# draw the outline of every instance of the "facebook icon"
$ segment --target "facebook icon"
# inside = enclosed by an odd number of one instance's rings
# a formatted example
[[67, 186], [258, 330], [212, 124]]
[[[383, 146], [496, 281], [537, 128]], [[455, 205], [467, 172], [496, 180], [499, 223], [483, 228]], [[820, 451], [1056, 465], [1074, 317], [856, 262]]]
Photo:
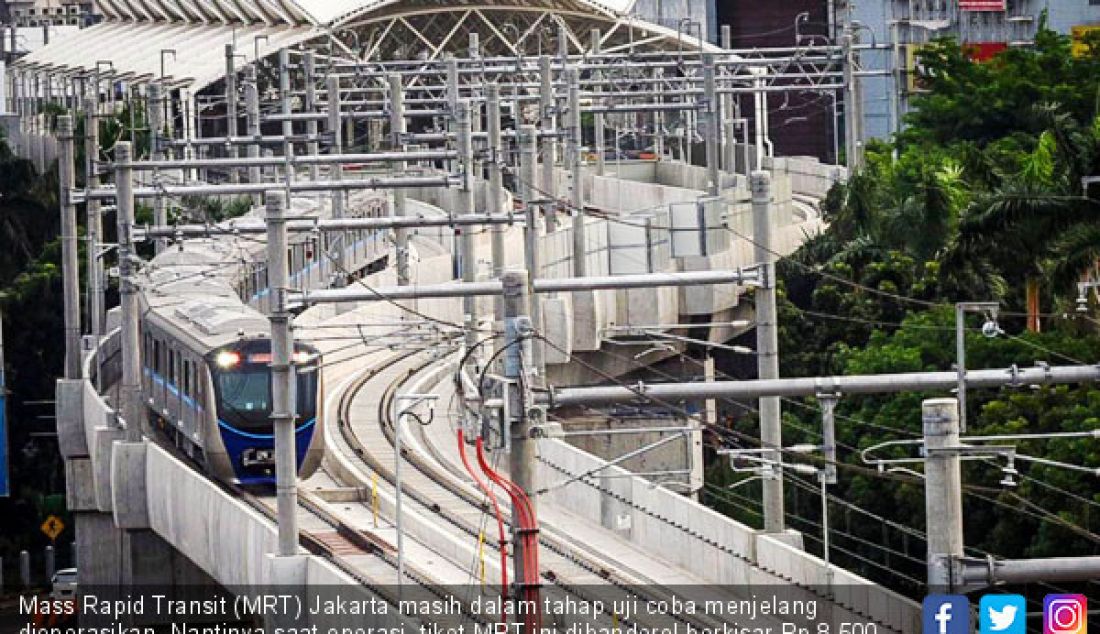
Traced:
[[970, 624], [969, 601], [964, 595], [928, 595], [923, 602], [923, 634], [970, 634]]

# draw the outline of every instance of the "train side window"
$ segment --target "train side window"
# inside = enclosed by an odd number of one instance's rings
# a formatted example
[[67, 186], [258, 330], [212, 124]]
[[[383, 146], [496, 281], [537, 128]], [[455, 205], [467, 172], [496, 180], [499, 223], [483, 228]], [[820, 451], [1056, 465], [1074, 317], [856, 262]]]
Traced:
[[159, 340], [154, 339], [153, 344], [153, 356], [152, 367], [154, 372], [158, 374], [162, 374], [161, 351], [161, 346]]

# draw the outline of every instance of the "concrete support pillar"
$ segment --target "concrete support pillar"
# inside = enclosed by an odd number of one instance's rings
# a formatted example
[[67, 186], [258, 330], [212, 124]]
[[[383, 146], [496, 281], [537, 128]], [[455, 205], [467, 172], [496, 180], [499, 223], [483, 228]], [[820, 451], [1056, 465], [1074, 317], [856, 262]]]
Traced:
[[59, 159], [58, 166], [62, 260], [65, 345], [65, 378], [78, 379], [81, 375], [81, 359], [82, 355], [80, 311], [78, 247], [76, 208], [72, 201], [72, 192], [75, 187], [75, 147], [73, 131], [73, 119], [69, 114], [58, 118]]
[[[760, 379], [774, 379], [779, 378], [775, 266], [775, 255], [770, 236], [775, 214], [769, 172], [756, 171], [751, 174], [750, 182], [752, 199], [754, 258], [763, 269], [764, 281], [755, 291], [756, 305], [758, 375]], [[779, 398], [770, 396], [759, 398], [760, 438], [762, 447], [769, 450], [762, 456], [775, 464], [782, 460], [781, 402]], [[777, 468], [774, 476], [763, 481], [764, 531], [775, 533], [783, 531], [785, 526], [782, 470]]]
[[957, 401], [952, 398], [926, 399], [922, 404], [922, 420], [926, 459], [925, 464], [927, 556], [929, 592], [952, 592], [961, 584], [953, 573], [953, 560], [964, 555], [961, 476], [960, 456], [958, 452], [960, 428]]

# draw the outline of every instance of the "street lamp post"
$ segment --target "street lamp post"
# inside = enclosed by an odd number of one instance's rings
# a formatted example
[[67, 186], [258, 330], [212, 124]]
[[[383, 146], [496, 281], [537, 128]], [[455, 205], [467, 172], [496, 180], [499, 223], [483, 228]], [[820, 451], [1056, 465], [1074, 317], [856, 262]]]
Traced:
[[967, 313], [986, 313], [988, 318], [987, 323], [983, 327], [983, 333], [990, 337], [994, 337], [1001, 332], [996, 322], [998, 307], [997, 302], [960, 302], [955, 304], [956, 322], [956, 350], [957, 354], [956, 369], [958, 380], [957, 391], [959, 415], [960, 431], [966, 432], [966, 380], [965, 357], [965, 317]]

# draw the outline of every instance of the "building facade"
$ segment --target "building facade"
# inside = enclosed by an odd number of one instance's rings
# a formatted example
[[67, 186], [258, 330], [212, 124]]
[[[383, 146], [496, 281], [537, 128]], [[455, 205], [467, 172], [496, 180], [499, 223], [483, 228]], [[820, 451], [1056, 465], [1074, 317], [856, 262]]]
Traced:
[[[723, 0], [717, 3], [717, 20], [720, 27], [729, 27], [732, 47], [736, 49], [775, 47], [792, 47], [798, 45], [821, 45], [829, 42], [835, 18], [835, 9], [831, 0], [785, 0], [781, 2], [761, 2], [757, 0]], [[812, 156], [835, 164], [839, 151], [838, 142], [842, 103], [831, 93], [813, 92], [797, 93], [773, 93], [768, 96], [768, 124], [775, 156]], [[742, 99], [741, 114], [754, 124], [753, 99]]]
[[95, 10], [93, 2], [84, 0], [4, 0], [4, 15], [0, 16], [6, 25], [18, 27], [63, 26], [86, 26], [94, 22]]
[[867, 77], [862, 82], [865, 136], [875, 138], [886, 138], [899, 128], [913, 96], [919, 89], [914, 83], [919, 49], [933, 39], [946, 36], [954, 38], [970, 47], [970, 53], [974, 59], [985, 60], [1010, 47], [1025, 46], [1033, 41], [1043, 12], [1047, 12], [1050, 29], [1069, 35], [1100, 26], [1100, 0], [853, 0], [842, 8], [852, 22], [859, 24], [861, 41], [887, 42], [893, 46], [887, 50], [862, 53], [860, 61], [865, 68], [891, 69], [892, 77]]

